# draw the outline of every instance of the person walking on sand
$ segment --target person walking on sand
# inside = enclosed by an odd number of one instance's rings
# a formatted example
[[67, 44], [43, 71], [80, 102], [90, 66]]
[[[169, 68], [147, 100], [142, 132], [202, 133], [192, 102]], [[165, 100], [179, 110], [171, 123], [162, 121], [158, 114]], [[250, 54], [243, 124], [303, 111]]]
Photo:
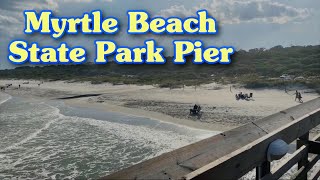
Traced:
[[21, 86], [19, 83], [19, 90]]
[[294, 92], [295, 98], [295, 102], [298, 98], [299, 100], [299, 92], [296, 90], [295, 94]]
[[298, 99], [300, 103], [303, 103], [301, 93], [299, 91], [298, 95]]

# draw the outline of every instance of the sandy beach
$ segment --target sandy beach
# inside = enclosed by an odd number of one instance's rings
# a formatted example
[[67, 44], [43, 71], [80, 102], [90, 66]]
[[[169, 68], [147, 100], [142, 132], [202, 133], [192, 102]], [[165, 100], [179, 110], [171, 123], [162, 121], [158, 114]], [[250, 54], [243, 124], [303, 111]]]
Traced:
[[[113, 112], [123, 113], [136, 116], [141, 116], [196, 128], [218, 131], [225, 131], [280, 111], [299, 104], [299, 102], [295, 102], [294, 89], [286, 93], [284, 91], [272, 89], [254, 90], [239, 88], [229, 85], [209, 84], [198, 87], [186, 87], [183, 89], [178, 89], [158, 88], [154, 86], [122, 85], [101, 84], [95, 85], [88, 82], [79, 83], [58, 81], [50, 82], [45, 82], [39, 86], [40, 81], [14, 80], [1, 80], [0, 85], [13, 84], [11, 87], [7, 88], [5, 92], [11, 95], [24, 97], [36, 100], [47, 99], [55, 99], [75, 96], [80, 95], [87, 95], [87, 97], [72, 98], [63, 100], [67, 105], [82, 107], [90, 107]], [[202, 106], [203, 113], [200, 119], [198, 117], [189, 115], [189, 110], [194, 104], [198, 104]], [[319, 95], [308, 90], [301, 90], [304, 102], [317, 98]], [[235, 99], [235, 94], [240, 92], [247, 93], [253, 93], [253, 99], [249, 101]], [[21, 85], [20, 89], [17, 87]]]

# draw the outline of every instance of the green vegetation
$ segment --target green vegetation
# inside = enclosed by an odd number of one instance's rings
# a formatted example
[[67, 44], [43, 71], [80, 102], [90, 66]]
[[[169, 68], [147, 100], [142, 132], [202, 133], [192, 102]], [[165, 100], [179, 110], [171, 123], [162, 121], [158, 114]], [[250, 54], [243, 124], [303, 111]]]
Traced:
[[[239, 83], [248, 88], [282, 88], [289, 85], [295, 85], [306, 86], [317, 89], [320, 93], [320, 45], [316, 46], [295, 46], [284, 48], [280, 45], [267, 50], [262, 48], [256, 49], [252, 49], [248, 51], [240, 50], [232, 56], [232, 63], [229, 65], [195, 65], [190, 62], [194, 57], [188, 56], [186, 65], [174, 65], [172, 62], [172, 57], [167, 57], [167, 65], [121, 65], [111, 62], [105, 65], [96, 65], [92, 64], [80, 65], [69, 65], [49, 66], [21, 67], [11, 70], [4, 70], [0, 71], [0, 78], [5, 79], [11, 78], [18, 79], [58, 80], [79, 81], [90, 81], [94, 84], [109, 82], [115, 84], [157, 84], [161, 87], [179, 88], [185, 85], [197, 85], [214, 81], [222, 83]], [[289, 74], [295, 76], [303, 76], [304, 80], [285, 81], [277, 78], [283, 74]]]

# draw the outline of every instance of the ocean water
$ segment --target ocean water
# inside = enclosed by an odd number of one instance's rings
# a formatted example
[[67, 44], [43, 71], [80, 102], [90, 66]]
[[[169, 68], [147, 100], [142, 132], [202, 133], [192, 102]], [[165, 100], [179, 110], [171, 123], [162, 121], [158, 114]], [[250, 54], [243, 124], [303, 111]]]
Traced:
[[216, 134], [216, 132], [198, 130], [159, 121], [146, 118], [130, 116], [116, 113], [100, 111], [94, 109], [69, 107], [65, 105], [60, 101], [39, 102], [21, 98], [13, 97], [0, 92], [0, 179], [95, 179], [110, 173], [177, 148]]

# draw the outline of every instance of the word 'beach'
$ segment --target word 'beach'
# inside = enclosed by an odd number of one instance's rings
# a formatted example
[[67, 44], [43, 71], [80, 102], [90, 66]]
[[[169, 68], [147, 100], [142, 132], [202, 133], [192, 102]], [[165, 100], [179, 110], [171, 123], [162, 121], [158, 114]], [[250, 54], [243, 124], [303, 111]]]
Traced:
[[142, 34], [150, 32], [157, 34], [167, 33], [168, 34], [217, 34], [216, 21], [213, 17], [208, 17], [208, 11], [204, 10], [197, 12], [198, 17], [190, 17], [183, 20], [177, 17], [170, 17], [166, 19], [159, 17], [155, 17], [150, 19], [148, 12], [138, 11], [128, 11], [128, 34]]

